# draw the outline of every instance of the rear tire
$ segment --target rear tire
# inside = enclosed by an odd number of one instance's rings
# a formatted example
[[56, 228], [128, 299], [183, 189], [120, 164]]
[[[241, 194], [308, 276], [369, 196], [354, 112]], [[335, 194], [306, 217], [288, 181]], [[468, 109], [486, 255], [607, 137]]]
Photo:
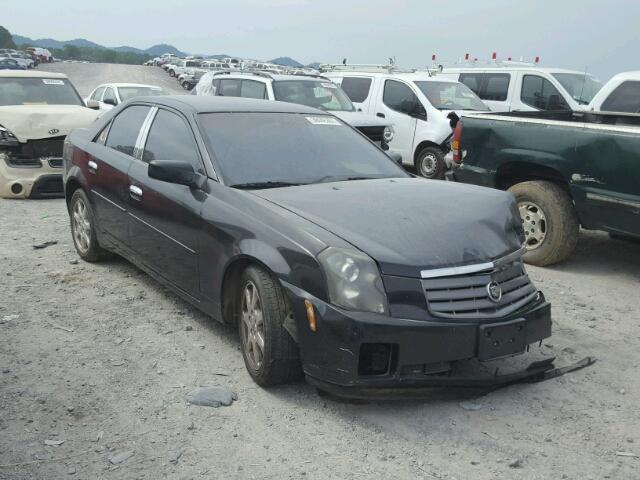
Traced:
[[420, 151], [415, 161], [416, 173], [424, 178], [443, 180], [446, 168], [444, 157], [444, 153], [440, 148], [433, 146], [427, 146]]
[[256, 383], [264, 387], [293, 382], [303, 377], [298, 347], [284, 327], [283, 322], [290, 313], [282, 288], [269, 273], [257, 266], [249, 266], [242, 274], [237, 300], [238, 327], [242, 352], [247, 370]]
[[72, 237], [76, 250], [82, 259], [88, 262], [96, 262], [104, 259], [110, 256], [109, 252], [102, 248], [97, 239], [96, 232], [95, 217], [91, 205], [85, 192], [80, 187], [72, 195], [69, 205]]
[[577, 243], [579, 230], [579, 222], [571, 198], [562, 188], [553, 182], [545, 181], [529, 181], [514, 185], [507, 190], [516, 197], [525, 232], [525, 245], [527, 250], [523, 257], [524, 261], [530, 264], [538, 266], [546, 266], [565, 260], [573, 251]]

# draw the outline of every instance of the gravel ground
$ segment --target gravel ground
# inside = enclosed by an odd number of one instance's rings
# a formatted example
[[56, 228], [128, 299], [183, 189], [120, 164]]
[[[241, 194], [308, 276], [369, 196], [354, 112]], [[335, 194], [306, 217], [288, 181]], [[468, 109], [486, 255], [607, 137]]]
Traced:
[[[73, 248], [64, 201], [0, 200], [0, 276], [4, 299], [0, 305], [0, 479], [158, 479], [368, 478], [403, 479], [640, 479], [640, 383], [638, 350], [640, 346], [640, 244], [611, 239], [602, 233], [583, 232], [575, 255], [563, 265], [544, 269], [529, 267], [530, 276], [553, 304], [554, 334], [541, 348], [543, 355], [556, 355], [561, 366], [591, 354], [599, 360], [593, 367], [542, 383], [513, 386], [484, 395], [474, 392], [436, 390], [424, 400], [385, 402], [350, 402], [318, 396], [313, 388], [303, 383], [266, 390], [255, 385], [245, 370], [235, 331], [204, 316], [123, 259], [91, 265], [79, 260]], [[230, 387], [239, 397], [230, 407], [213, 408], [187, 405], [185, 398], [195, 387], [214, 385]], [[83, 93], [111, 77], [78, 87]], [[98, 68], [70, 63], [55, 68]], [[47, 241], [58, 242], [41, 250], [32, 247]], [[109, 73], [126, 67], [104, 66]]]

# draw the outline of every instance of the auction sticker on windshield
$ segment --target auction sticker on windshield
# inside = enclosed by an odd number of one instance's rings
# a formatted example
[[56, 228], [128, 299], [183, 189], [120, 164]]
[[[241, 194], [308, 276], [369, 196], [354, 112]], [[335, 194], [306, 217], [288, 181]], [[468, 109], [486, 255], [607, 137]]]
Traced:
[[315, 125], [335, 125], [339, 126], [342, 124], [338, 120], [332, 117], [326, 116], [307, 116], [306, 119], [311, 123]]
[[51, 79], [42, 79], [43, 83], [47, 85], [64, 85], [64, 81], [63, 80]]

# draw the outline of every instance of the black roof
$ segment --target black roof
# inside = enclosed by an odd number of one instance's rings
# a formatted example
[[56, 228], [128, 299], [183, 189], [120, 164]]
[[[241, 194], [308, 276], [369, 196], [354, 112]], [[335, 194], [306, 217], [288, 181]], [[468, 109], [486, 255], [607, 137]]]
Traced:
[[177, 95], [168, 95], [164, 96], [152, 96], [141, 98], [139, 101], [163, 105], [184, 111], [190, 111], [194, 113], [246, 112], [275, 113], [325, 114], [325, 112], [309, 107], [303, 105], [285, 102], [233, 97], [211, 96]]

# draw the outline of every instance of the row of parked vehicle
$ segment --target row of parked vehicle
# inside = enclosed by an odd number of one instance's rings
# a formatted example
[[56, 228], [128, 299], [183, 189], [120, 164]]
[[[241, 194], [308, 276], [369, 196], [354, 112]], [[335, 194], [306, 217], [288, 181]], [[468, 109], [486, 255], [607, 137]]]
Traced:
[[40, 62], [39, 56], [35, 54], [33, 50], [26, 50], [24, 51], [12, 49], [0, 49], [0, 70], [25, 70], [35, 68]]
[[[525, 272], [523, 261], [544, 265], [563, 259], [575, 243], [577, 225], [640, 238], [638, 116], [630, 113], [539, 109], [557, 101], [540, 103], [530, 111], [491, 112], [476, 91], [445, 70], [405, 71], [386, 66], [325, 66], [323, 74], [295, 74], [240, 68], [205, 73], [190, 96], [166, 96], [154, 86], [110, 84], [99, 86], [84, 101], [64, 75], [45, 72], [0, 71], [0, 194], [9, 197], [64, 195], [67, 203], [75, 249], [85, 261], [97, 261], [114, 252], [126, 258], [212, 317], [238, 326], [245, 365], [257, 383], [267, 386], [305, 377], [318, 388], [358, 396], [374, 389], [436, 385], [493, 385], [548, 375], [553, 362], [538, 362], [522, 372], [480, 380], [456, 374], [456, 364], [465, 359], [489, 360], [522, 353], [551, 333], [550, 305]], [[451, 157], [450, 182], [427, 181], [406, 172], [397, 162], [413, 165], [423, 175], [430, 170], [416, 163], [426, 149], [433, 158]], [[613, 105], [631, 96], [632, 80], [615, 77], [600, 105]], [[532, 67], [528, 74], [510, 73], [508, 88], [521, 89], [527, 75], [537, 75]], [[425, 140], [431, 129], [444, 135], [441, 141]], [[373, 133], [371, 120], [382, 122]]]

